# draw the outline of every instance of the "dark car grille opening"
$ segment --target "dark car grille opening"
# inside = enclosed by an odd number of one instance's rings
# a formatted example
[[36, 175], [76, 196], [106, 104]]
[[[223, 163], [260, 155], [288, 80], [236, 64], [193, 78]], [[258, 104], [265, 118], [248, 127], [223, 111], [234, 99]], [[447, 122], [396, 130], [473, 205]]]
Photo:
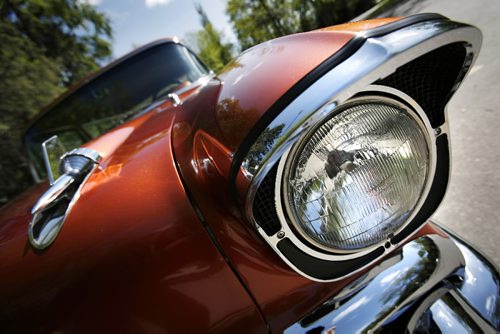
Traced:
[[263, 229], [268, 236], [273, 235], [279, 231], [281, 227], [277, 214], [275, 199], [275, 182], [277, 171], [277, 165], [272, 168], [272, 169], [266, 176], [262, 182], [256, 194], [253, 205], [253, 210], [254, 218], [259, 226]]
[[428, 53], [402, 66], [389, 76], [376, 82], [376, 84], [388, 86], [403, 91], [414, 99], [423, 109], [428, 117], [432, 127], [438, 127], [444, 123], [444, 107], [450, 98], [453, 92], [456, 87], [456, 83], [463, 79], [462, 69], [464, 66], [466, 58], [466, 50], [463, 43], [454, 43], [442, 47]]

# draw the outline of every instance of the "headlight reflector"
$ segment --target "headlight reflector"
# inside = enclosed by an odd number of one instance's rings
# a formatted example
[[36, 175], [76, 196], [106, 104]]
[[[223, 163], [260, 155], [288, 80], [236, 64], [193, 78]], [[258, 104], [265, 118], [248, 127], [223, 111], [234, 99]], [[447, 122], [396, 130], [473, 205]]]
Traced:
[[365, 97], [355, 100], [347, 104], [331, 118], [316, 127], [294, 146], [287, 158], [282, 179], [285, 206], [294, 226], [305, 239], [318, 247], [331, 251], [353, 251], [368, 247], [384, 241], [404, 225], [421, 199], [429, 177], [430, 165], [430, 143], [425, 126], [418, 116], [405, 105], [390, 99]]

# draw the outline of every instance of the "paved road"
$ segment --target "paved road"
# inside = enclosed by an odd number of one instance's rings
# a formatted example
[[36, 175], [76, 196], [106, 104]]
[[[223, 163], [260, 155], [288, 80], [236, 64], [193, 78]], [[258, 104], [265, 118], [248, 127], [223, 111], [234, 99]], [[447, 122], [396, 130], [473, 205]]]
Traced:
[[393, 10], [395, 15], [405, 15], [421, 12], [436, 12], [455, 20], [470, 23], [480, 28], [483, 33], [483, 46], [479, 57], [465, 81], [448, 105], [448, 113], [450, 125], [452, 154], [452, 172], [447, 194], [439, 209], [434, 216], [435, 220], [450, 228], [478, 247], [498, 264], [500, 264], [500, 0], [433, 0], [415, 1], [411, 0]]

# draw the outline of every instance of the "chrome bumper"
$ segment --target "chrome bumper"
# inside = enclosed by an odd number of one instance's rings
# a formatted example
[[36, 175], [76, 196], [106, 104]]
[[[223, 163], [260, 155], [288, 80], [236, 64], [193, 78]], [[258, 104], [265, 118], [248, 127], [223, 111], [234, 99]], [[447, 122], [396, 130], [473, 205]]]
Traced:
[[498, 333], [500, 329], [500, 289], [498, 268], [462, 240], [450, 234], [448, 238], [437, 235], [428, 235], [420, 237], [408, 243], [390, 257], [371, 269], [351, 283], [338, 294], [324, 303], [310, 314], [288, 328], [284, 333], [359, 333], [380, 331], [401, 332], [405, 329], [410, 332], [475, 333]]

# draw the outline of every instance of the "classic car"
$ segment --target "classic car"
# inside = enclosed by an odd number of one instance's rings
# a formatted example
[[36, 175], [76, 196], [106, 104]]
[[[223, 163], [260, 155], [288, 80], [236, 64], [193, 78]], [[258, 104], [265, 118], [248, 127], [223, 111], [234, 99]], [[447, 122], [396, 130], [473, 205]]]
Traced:
[[175, 39], [163, 39], [147, 45], [110, 64], [53, 102], [35, 119], [23, 137], [33, 176], [40, 183], [0, 210], [0, 331], [45, 333], [106, 332], [198, 333], [202, 332], [253, 333], [464, 332], [499, 332], [499, 268], [466, 242], [430, 219], [445, 194], [449, 172], [449, 129], [445, 107], [476, 60], [482, 42], [479, 29], [432, 13], [413, 16], [368, 20], [278, 38], [246, 50], [216, 76], [191, 51]]

